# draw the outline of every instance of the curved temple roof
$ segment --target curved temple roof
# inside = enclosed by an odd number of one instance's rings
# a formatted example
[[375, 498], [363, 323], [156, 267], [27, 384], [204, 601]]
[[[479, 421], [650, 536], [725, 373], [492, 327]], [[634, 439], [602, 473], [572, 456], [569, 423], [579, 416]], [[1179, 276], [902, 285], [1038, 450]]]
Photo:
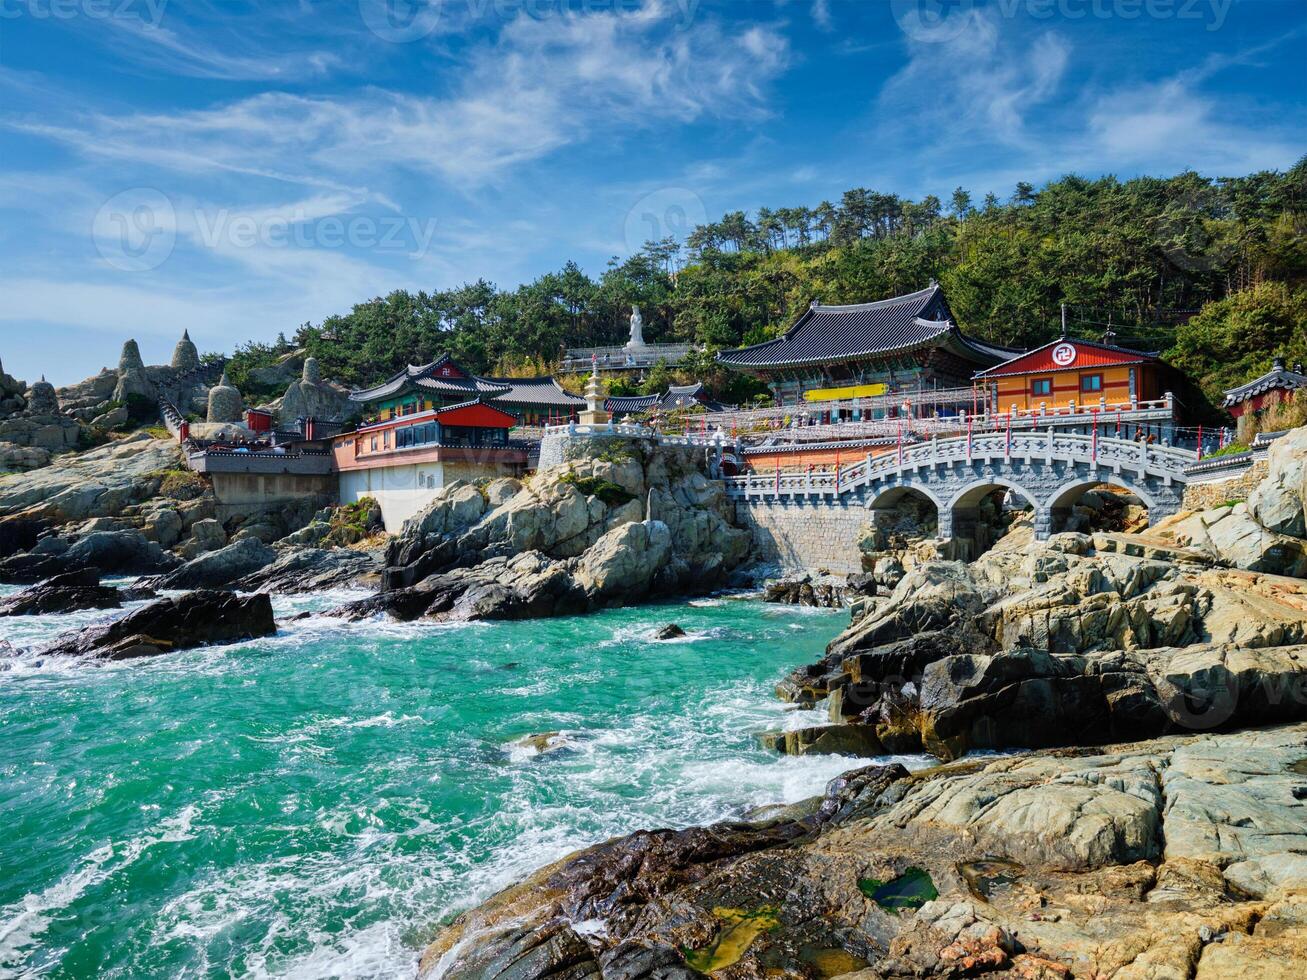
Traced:
[[571, 407], [583, 405], [585, 400], [565, 393], [553, 378], [485, 378], [465, 373], [447, 354], [428, 364], [417, 366], [410, 365], [376, 386], [351, 392], [349, 398], [354, 403], [369, 403], [396, 396], [412, 387], [453, 395], [465, 395], [471, 398], [484, 397], [491, 400], [502, 400], [509, 403], [552, 404]]
[[988, 365], [1010, 358], [1014, 352], [970, 338], [957, 328], [939, 285], [933, 284], [926, 289], [903, 296], [870, 303], [841, 306], [812, 305], [781, 338], [718, 354], [718, 360], [731, 367], [760, 369], [846, 361], [908, 352], [928, 346], [945, 346], [963, 358]]
[[1277, 389], [1290, 391], [1307, 387], [1307, 376], [1297, 370], [1289, 370], [1285, 368], [1283, 361], [1277, 358], [1274, 362], [1271, 370], [1260, 377], [1235, 388], [1226, 391], [1222, 407], [1228, 408]]

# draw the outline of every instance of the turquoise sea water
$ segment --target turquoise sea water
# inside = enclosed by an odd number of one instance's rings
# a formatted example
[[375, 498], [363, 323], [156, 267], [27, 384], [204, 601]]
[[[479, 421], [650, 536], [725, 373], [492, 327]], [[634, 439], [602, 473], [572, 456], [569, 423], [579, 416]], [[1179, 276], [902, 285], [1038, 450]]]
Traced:
[[[319, 616], [289, 624], [268, 640], [103, 667], [20, 655], [0, 676], [0, 976], [111, 977], [412, 976], [420, 948], [442, 919], [578, 847], [643, 827], [682, 826], [729, 817], [752, 805], [805, 798], [855, 762], [843, 758], [782, 759], [761, 752], [751, 735], [761, 729], [815, 723], [815, 713], [786, 711], [770, 691], [783, 672], [817, 655], [848, 617], [730, 598], [547, 621], [443, 626], [370, 622], [348, 625]], [[21, 648], [100, 614], [0, 621], [0, 632]], [[562, 730], [568, 751], [541, 756], [510, 744], [522, 735]], [[341, 595], [277, 601], [278, 612], [328, 608]], [[691, 633], [684, 641], [653, 642], [651, 630], [672, 620]]]

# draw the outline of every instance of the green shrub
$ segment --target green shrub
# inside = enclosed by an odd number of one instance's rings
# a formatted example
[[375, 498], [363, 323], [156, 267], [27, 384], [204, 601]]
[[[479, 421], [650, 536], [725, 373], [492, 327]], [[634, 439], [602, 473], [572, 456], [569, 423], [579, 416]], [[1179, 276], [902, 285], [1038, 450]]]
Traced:
[[574, 486], [584, 495], [596, 497], [609, 506], [620, 506], [634, 499], [634, 495], [614, 482], [594, 477], [580, 477], [572, 470], [560, 477], [559, 482]]

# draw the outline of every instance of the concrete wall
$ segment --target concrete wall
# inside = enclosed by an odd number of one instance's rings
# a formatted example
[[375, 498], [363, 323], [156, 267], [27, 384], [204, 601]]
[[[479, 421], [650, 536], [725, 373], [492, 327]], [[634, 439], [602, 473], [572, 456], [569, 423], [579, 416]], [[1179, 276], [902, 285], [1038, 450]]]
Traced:
[[353, 503], [364, 497], [372, 497], [380, 505], [386, 531], [399, 534], [404, 523], [431, 502], [439, 489], [457, 480], [471, 482], [482, 479], [514, 475], [517, 467], [511, 464], [481, 464], [450, 462], [425, 462], [340, 472], [339, 477], [339, 494], [342, 503]]
[[872, 516], [860, 498], [845, 498], [837, 502], [784, 497], [777, 499], [762, 498], [736, 501], [736, 524], [751, 531], [754, 541], [755, 558], [765, 561], [775, 562], [788, 569], [825, 570], [835, 574], [854, 574], [862, 571], [861, 556], [858, 546], [861, 530]]
[[218, 520], [224, 522], [232, 518], [276, 511], [291, 505], [301, 506], [307, 500], [320, 499], [324, 505], [335, 501], [337, 492], [337, 482], [334, 474], [320, 475], [284, 474], [214, 473], [211, 476], [215, 495]]

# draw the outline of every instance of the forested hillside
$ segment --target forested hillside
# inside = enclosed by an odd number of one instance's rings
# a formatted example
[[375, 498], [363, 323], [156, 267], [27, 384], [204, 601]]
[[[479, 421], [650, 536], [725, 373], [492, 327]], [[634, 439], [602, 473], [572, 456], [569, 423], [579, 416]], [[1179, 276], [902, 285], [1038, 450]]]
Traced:
[[[783, 331], [809, 302], [850, 303], [880, 299], [940, 281], [963, 330], [1006, 345], [1035, 345], [1057, 335], [1060, 305], [1066, 302], [1074, 335], [1099, 338], [1110, 323], [1120, 343], [1158, 349], [1195, 377], [1209, 396], [1264, 369], [1272, 352], [1307, 361], [1307, 161], [1306, 157], [1290, 170], [1214, 180], [1189, 172], [1168, 178], [1095, 179], [1067, 176], [1038, 188], [1022, 182], [1006, 202], [989, 195], [979, 203], [959, 187], [946, 202], [931, 195], [918, 202], [862, 189], [849, 190], [836, 204], [736, 212], [695, 230], [684, 244], [657, 241], [593, 279], [573, 263], [510, 291], [481, 280], [446, 291], [391, 294], [299, 330], [293, 340], [320, 358], [326, 376], [361, 385], [448, 350], [476, 372], [513, 374], [548, 370], [565, 347], [623, 342], [630, 304], [642, 306], [648, 341], [693, 341], [713, 350], [759, 341]], [[715, 370], [707, 357], [689, 366], [727, 398], [741, 399], [757, 391], [744, 379]], [[235, 376], [278, 354], [278, 345], [249, 344], [237, 353]]]

